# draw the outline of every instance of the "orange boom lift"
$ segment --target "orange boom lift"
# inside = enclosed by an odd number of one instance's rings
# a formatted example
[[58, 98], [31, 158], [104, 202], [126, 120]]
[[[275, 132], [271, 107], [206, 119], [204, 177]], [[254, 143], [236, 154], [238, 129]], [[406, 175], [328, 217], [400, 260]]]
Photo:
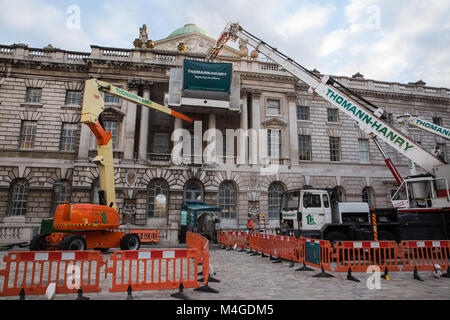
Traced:
[[104, 102], [101, 96], [101, 92], [116, 96], [122, 99], [151, 108], [193, 123], [194, 119], [180, 113], [105, 82], [94, 79], [86, 80], [85, 86], [81, 118], [81, 122], [87, 125], [96, 137], [98, 146], [98, 154], [93, 161], [100, 167], [100, 189], [99, 194], [100, 204], [68, 204], [58, 205], [54, 214], [53, 227], [57, 232], [49, 234], [37, 234], [30, 243], [30, 250], [34, 251], [51, 249], [64, 250], [74, 250], [95, 249], [106, 250], [110, 248], [119, 247], [123, 250], [137, 250], [140, 246], [140, 240], [137, 234], [118, 231], [121, 220], [117, 209], [114, 179], [114, 171], [113, 150], [110, 132], [105, 131], [99, 118], [104, 109]]

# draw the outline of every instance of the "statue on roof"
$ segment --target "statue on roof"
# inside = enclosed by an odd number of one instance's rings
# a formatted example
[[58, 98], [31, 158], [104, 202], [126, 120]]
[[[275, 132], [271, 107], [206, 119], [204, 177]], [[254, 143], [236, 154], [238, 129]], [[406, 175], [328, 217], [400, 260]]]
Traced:
[[240, 57], [247, 57], [248, 55], [248, 51], [247, 44], [243, 39], [239, 39], [239, 43]]
[[149, 34], [149, 31], [145, 23], [139, 30], [140, 33], [139, 38], [135, 39], [133, 43], [136, 49], [153, 49], [155, 44], [153, 40], [149, 40], [148, 38]]

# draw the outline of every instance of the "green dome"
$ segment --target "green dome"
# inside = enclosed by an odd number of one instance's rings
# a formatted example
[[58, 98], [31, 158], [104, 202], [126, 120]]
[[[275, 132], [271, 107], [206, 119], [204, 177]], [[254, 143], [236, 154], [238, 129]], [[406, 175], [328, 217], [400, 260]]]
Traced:
[[173, 37], [179, 36], [191, 33], [199, 33], [210, 38], [212, 37], [205, 31], [200, 28], [195, 24], [187, 24], [182, 27], [177, 29], [168, 36], [168, 38]]

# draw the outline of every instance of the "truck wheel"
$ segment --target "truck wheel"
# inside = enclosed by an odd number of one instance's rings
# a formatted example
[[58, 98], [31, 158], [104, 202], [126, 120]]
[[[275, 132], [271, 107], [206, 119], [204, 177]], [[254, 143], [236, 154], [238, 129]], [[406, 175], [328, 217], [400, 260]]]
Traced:
[[128, 233], [123, 236], [120, 241], [120, 246], [121, 250], [138, 250], [140, 246], [140, 240], [138, 235], [132, 233]]
[[71, 235], [64, 237], [61, 243], [60, 247], [62, 250], [75, 251], [82, 251], [86, 249], [86, 243], [84, 237], [83, 237], [79, 235]]
[[39, 251], [46, 250], [46, 237], [49, 235], [47, 234], [39, 234], [35, 236], [30, 243], [30, 251]]

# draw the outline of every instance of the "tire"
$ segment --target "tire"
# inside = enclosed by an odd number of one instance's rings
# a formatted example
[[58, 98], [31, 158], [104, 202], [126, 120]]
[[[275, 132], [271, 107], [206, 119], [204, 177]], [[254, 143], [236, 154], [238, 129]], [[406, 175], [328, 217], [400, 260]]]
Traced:
[[129, 233], [123, 236], [120, 241], [120, 246], [121, 250], [138, 250], [140, 246], [140, 240], [137, 234]]
[[50, 234], [39, 234], [35, 236], [30, 243], [30, 251], [41, 251], [46, 250], [46, 246], [47, 242], [46, 241], [46, 237]]
[[64, 238], [60, 245], [61, 250], [76, 251], [82, 251], [86, 249], [86, 243], [85, 238], [79, 235], [70, 235], [65, 237]]

